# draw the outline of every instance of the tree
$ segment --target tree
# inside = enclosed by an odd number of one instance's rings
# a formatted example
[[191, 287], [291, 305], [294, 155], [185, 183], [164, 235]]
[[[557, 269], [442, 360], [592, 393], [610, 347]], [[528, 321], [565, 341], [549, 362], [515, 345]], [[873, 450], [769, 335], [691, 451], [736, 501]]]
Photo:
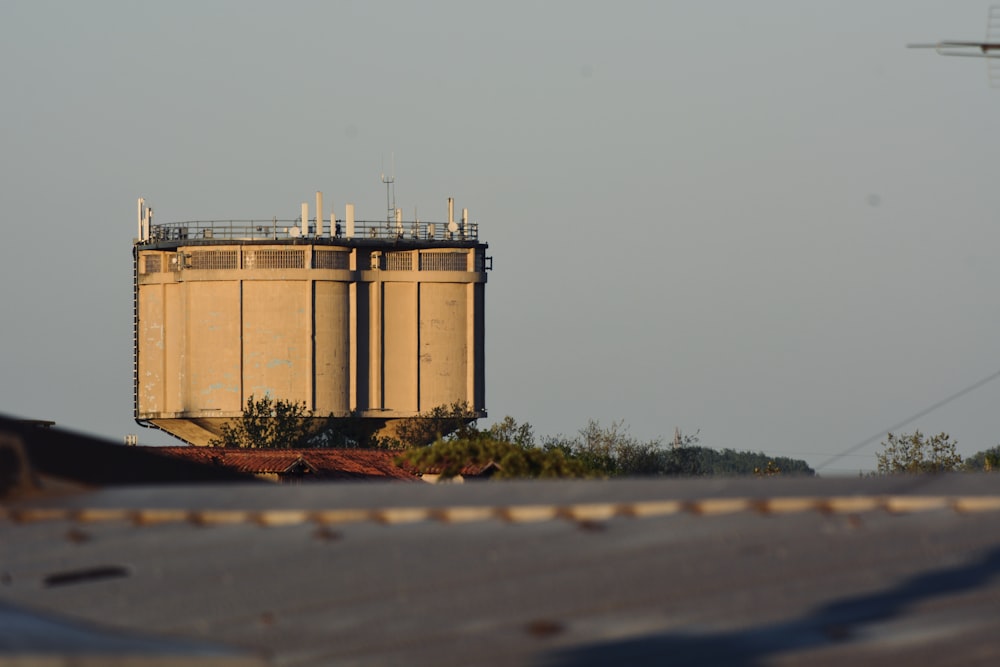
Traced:
[[781, 475], [782, 469], [773, 461], [768, 461], [767, 465], [763, 469], [759, 467], [754, 467], [754, 475], [760, 477]]
[[584, 477], [587, 471], [579, 461], [567, 456], [560, 450], [547, 450], [494, 439], [489, 433], [478, 433], [467, 437], [460, 437], [449, 440], [439, 440], [428, 446], [409, 449], [400, 456], [398, 461], [420, 470], [433, 469], [440, 472], [442, 479], [457, 477], [466, 466], [480, 466], [495, 462], [498, 468], [494, 478], [529, 478]]
[[971, 472], [1000, 472], [1000, 445], [978, 452], [971, 457], [967, 458], [962, 466], [963, 470]]
[[273, 399], [268, 395], [256, 400], [252, 394], [248, 399], [241, 419], [232, 424], [224, 424], [219, 437], [210, 441], [210, 446], [236, 448], [296, 448], [309, 446], [312, 440], [319, 438], [332, 419], [328, 418], [325, 423], [321, 420], [314, 420], [312, 412], [307, 410], [305, 402], [295, 402], [282, 399]]
[[542, 448], [546, 451], [558, 451], [580, 462], [592, 476], [634, 476], [663, 474], [663, 464], [666, 451], [661, 438], [642, 442], [630, 434], [624, 420], [615, 421], [605, 428], [598, 420], [590, 419], [574, 438], [559, 436], [547, 439]]
[[321, 448], [364, 449], [399, 449], [391, 439], [377, 435], [381, 427], [379, 421], [364, 418], [353, 415], [335, 418], [331, 415], [324, 420], [320, 420], [314, 430], [314, 434], [307, 439], [309, 447]]
[[[673, 446], [664, 458], [661, 474], [675, 476], [703, 476], [713, 474], [719, 457], [719, 453], [709, 448], [691, 444], [689, 445]], [[718, 474], [730, 474], [726, 471]]]
[[[529, 478], [580, 477], [589, 476], [587, 467], [569, 451], [557, 448], [540, 448], [535, 445], [534, 431], [529, 423], [519, 423], [509, 415], [482, 432], [472, 424], [461, 421], [450, 436], [440, 437], [430, 445], [411, 447], [398, 458], [397, 462], [422, 470], [433, 469], [446, 479], [456, 476], [467, 466], [483, 466], [492, 462], [497, 465], [495, 478]], [[467, 409], [463, 404], [455, 404], [444, 413], [446, 424], [450, 414], [460, 420], [466, 419]], [[423, 427], [417, 422], [414, 427]]]
[[887, 434], [887, 440], [881, 443], [883, 450], [877, 454], [877, 473], [882, 474], [891, 474], [908, 473], [912, 474], [949, 472], [957, 470], [962, 461], [956, 450], [957, 442], [951, 440], [949, 435], [943, 432], [927, 438], [918, 430], [910, 434]]
[[457, 476], [466, 466], [493, 463], [497, 464], [497, 471], [493, 476], [499, 479], [542, 477], [587, 477], [587, 468], [569, 452], [561, 449], [543, 449], [535, 446], [534, 430], [529, 423], [518, 424], [512, 416], [507, 416], [484, 431], [465, 425], [457, 430], [455, 436], [440, 438], [430, 445], [408, 449], [398, 460], [418, 469], [440, 471], [441, 477], [445, 479]]
[[464, 438], [478, 431], [474, 423], [478, 416], [463, 400], [449, 406], [445, 405], [439, 406], [411, 418], [402, 419], [395, 427], [395, 435], [399, 442], [398, 449], [424, 446], [453, 435]]
[[487, 431], [490, 437], [498, 441], [511, 443], [523, 448], [535, 447], [535, 438], [532, 426], [527, 422], [520, 424], [511, 416], [508, 415], [500, 422], [492, 424]]

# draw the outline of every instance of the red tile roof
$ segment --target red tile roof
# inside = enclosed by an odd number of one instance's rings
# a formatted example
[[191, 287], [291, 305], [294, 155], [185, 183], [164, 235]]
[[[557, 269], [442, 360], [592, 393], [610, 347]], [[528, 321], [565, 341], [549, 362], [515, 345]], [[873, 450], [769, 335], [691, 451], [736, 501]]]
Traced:
[[419, 480], [418, 476], [410, 469], [398, 466], [395, 461], [398, 454], [393, 452], [349, 449], [238, 449], [180, 446], [176, 447], [151, 447], [147, 449], [164, 455], [210, 465], [215, 465], [251, 474], [280, 474], [293, 471], [297, 466], [305, 466], [320, 479]]

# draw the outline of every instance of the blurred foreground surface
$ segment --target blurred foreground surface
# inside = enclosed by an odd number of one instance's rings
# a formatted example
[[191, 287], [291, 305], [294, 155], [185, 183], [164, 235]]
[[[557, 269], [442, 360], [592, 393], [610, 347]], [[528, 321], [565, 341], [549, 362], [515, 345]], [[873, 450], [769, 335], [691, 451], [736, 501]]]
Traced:
[[[270, 485], [226, 479], [180, 484], [191, 471], [177, 469], [174, 479], [128, 479], [149, 462], [117, 460], [127, 449], [55, 432], [28, 431], [0, 420], [0, 552], [0, 665], [137, 664], [161, 665], [482, 664], [594, 665], [615, 664], [769, 665], [996, 664], [1000, 661], [1000, 477], [976, 475], [874, 479], [718, 479], [493, 483], [445, 485], [386, 483]], [[89, 452], [72, 472], [53, 464], [62, 446]], [[104, 466], [99, 486], [85, 469]]]

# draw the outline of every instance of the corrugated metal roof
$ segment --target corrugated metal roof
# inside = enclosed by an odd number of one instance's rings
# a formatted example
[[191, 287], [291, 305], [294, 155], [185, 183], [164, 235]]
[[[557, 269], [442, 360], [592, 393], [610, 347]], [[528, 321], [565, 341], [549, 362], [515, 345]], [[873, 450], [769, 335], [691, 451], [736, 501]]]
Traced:
[[[174, 642], [223, 644], [270, 665], [376, 664], [589, 667], [600, 665], [790, 665], [872, 667], [891, 665], [999, 665], [1000, 599], [1000, 474], [871, 478], [734, 478], [526, 481], [473, 484], [136, 485], [21, 500], [0, 509], [0, 628], [0, 664], [83, 663], [93, 664], [186, 663], [180, 649], [136, 646], [130, 654], [119, 649], [125, 639], [158, 633]], [[229, 656], [198, 653], [191, 664], [233, 666]]]
[[[198, 484], [196, 479], [248, 478], [210, 461], [264, 456], [310, 467], [309, 452], [182, 448], [183, 457], [13, 424], [0, 418], [0, 443], [10, 488], [11, 461], [33, 479], [30, 491], [0, 500], [0, 628], [0, 665], [47, 662], [247, 664], [570, 665], [843, 665], [1000, 665], [998, 602], [1000, 598], [1000, 474], [893, 476], [878, 478], [730, 478], [520, 481], [485, 484]], [[357, 463], [395, 461], [391, 452], [320, 450]], [[50, 478], [106, 487], [92, 490], [49, 485]], [[160, 632], [166, 644], [141, 639]], [[237, 648], [217, 653], [218, 643]]]

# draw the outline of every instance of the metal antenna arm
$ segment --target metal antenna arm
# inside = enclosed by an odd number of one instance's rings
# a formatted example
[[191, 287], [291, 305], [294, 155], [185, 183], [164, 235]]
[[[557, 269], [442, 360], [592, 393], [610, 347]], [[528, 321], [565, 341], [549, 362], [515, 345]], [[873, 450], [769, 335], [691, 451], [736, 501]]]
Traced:
[[908, 44], [906, 48], [925, 48], [934, 49], [941, 55], [950, 56], [992, 58], [1000, 58], [1000, 43], [988, 42], [954, 41], [949, 40], [935, 43], [928, 43]]

